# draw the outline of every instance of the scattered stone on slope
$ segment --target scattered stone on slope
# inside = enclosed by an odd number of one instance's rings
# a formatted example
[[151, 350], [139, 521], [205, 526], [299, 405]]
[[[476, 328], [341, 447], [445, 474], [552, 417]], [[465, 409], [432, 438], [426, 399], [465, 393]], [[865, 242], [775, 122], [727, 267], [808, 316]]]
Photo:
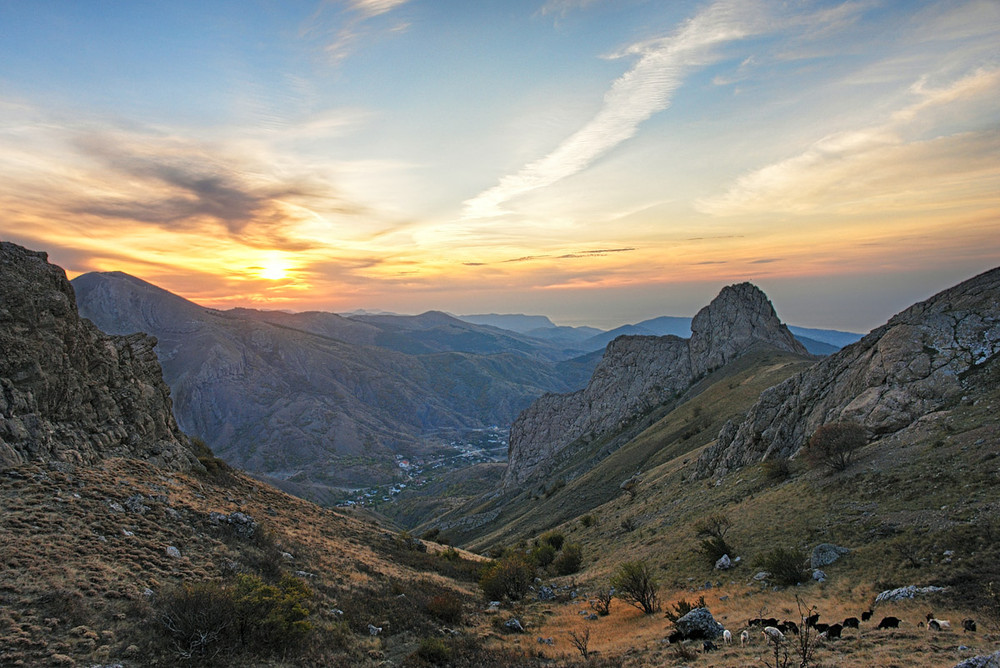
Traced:
[[685, 639], [713, 639], [723, 634], [724, 627], [716, 621], [707, 608], [697, 608], [690, 611], [676, 621], [674, 626], [683, 634]]
[[912, 599], [920, 595], [925, 595], [939, 593], [945, 591], [945, 587], [934, 586], [918, 587], [913, 584], [908, 586], [884, 591], [876, 595], [875, 604], [891, 602], [895, 602]]
[[828, 543], [823, 543], [816, 546], [811, 553], [810, 562], [811, 568], [816, 569], [826, 566], [835, 562], [842, 556], [849, 553], [850, 549]]
[[144, 459], [167, 469], [184, 470], [199, 466], [186, 436], [180, 431], [172, 413], [170, 396], [154, 352], [155, 339], [140, 333], [127, 336], [107, 336], [78, 315], [74, 292], [62, 269], [48, 262], [46, 253], [34, 252], [8, 242], [0, 242], [0, 391], [0, 465], [17, 465], [34, 461], [60, 461], [87, 465], [114, 456]]
[[720, 432], [716, 444], [704, 451], [697, 462], [696, 473], [699, 477], [720, 476], [731, 470], [769, 458], [794, 456], [819, 426], [836, 421], [857, 421], [875, 436], [896, 432], [923, 416], [959, 400], [964, 394], [965, 373], [995, 357], [1000, 350], [1000, 267], [973, 278], [909, 308], [857, 342], [782, 383], [766, 390], [742, 421], [728, 423]]
[[992, 654], [979, 656], [963, 660], [954, 666], [954, 668], [1000, 668], [1000, 650]]

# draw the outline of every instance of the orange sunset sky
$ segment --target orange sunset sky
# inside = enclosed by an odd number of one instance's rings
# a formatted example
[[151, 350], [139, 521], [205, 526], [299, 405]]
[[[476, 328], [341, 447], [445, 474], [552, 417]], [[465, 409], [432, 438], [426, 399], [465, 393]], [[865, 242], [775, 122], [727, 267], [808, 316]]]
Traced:
[[1000, 4], [995, 1], [697, 2], [352, 0], [340, 2], [84, 3], [0, 1], [0, 237], [49, 253], [71, 276], [90, 271], [125, 271], [207, 306], [288, 309], [540, 313], [561, 324], [611, 327], [660, 315], [691, 315], [728, 283], [751, 280], [768, 292], [783, 320], [799, 325], [866, 332], [911, 303], [1000, 263]]

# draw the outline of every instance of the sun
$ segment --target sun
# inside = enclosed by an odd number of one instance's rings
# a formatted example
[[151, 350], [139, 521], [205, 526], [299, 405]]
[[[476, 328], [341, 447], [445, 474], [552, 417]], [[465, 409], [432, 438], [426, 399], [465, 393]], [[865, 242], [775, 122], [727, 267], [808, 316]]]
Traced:
[[259, 268], [259, 277], [269, 280], [279, 280], [287, 278], [290, 267], [289, 263], [279, 254], [270, 255], [263, 259]]

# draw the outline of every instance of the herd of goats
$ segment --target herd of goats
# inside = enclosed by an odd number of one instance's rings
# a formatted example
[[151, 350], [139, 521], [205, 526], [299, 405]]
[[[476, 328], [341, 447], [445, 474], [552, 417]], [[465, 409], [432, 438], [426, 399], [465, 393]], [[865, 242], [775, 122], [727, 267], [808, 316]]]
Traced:
[[[777, 645], [785, 641], [787, 634], [799, 635], [800, 629], [798, 624], [788, 620], [779, 622], [777, 618], [756, 618], [746, 621], [746, 627], [740, 634], [741, 647], [749, 644], [751, 637], [751, 629], [759, 627], [767, 642]], [[828, 624], [820, 622], [818, 613], [803, 618], [802, 623], [817, 633], [817, 638], [828, 639], [841, 638], [844, 629], [852, 628], [860, 631], [861, 623], [871, 621], [873, 611], [869, 609], [861, 614], [861, 617], [849, 617], [838, 623]], [[948, 630], [952, 628], [950, 620], [936, 618], [933, 613], [928, 613], [925, 620], [918, 623], [918, 627], [925, 628], [930, 632]], [[877, 625], [876, 629], [894, 629], [899, 627], [901, 620], [894, 616], [884, 616]], [[975, 619], [967, 618], [961, 621], [963, 632], [976, 632], [977, 627]], [[676, 630], [669, 638], [670, 643], [685, 639], [695, 639], [690, 635], [685, 637]], [[719, 648], [710, 640], [704, 640], [703, 649], [707, 652]], [[733, 638], [731, 631], [724, 630], [722, 636], [725, 644], [732, 644]]]

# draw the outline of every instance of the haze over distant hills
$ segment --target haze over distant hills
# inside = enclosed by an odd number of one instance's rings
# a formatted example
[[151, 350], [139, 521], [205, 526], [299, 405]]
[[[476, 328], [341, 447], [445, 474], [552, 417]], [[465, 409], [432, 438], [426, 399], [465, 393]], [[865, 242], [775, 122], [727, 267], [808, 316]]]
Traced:
[[256, 473], [315, 487], [354, 487], [391, 480], [396, 473], [394, 456], [425, 454], [465, 430], [509, 423], [533, 400], [547, 391], [564, 391], [584, 384], [592, 366], [560, 361], [565, 356], [558, 348], [499, 330], [472, 325], [445, 315], [344, 317], [328, 313], [290, 313], [241, 309], [218, 311], [202, 307], [134, 277], [120, 273], [90, 273], [73, 280], [81, 313], [108, 333], [148, 332], [158, 338], [156, 350], [171, 388], [179, 424], [186, 432], [202, 438], [225, 460]]

